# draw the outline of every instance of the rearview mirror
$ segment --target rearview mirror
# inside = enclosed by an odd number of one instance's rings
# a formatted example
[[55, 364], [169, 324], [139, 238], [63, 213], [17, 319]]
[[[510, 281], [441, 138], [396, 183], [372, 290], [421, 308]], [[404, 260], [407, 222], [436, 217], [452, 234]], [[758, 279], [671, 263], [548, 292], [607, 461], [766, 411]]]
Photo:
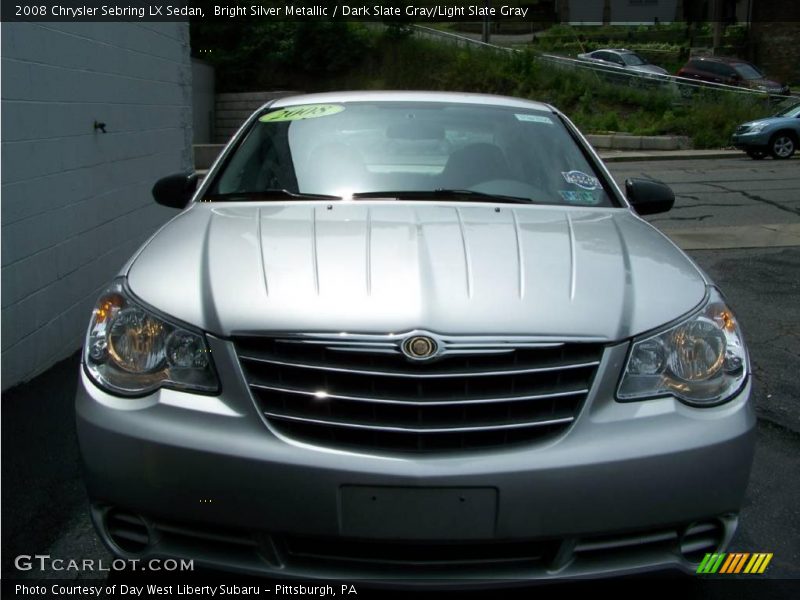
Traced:
[[409, 120], [401, 123], [394, 123], [388, 127], [386, 134], [387, 138], [391, 139], [412, 140], [445, 140], [445, 130], [443, 126], [417, 121]]
[[626, 196], [635, 211], [640, 215], [646, 215], [667, 212], [673, 207], [675, 199], [674, 192], [666, 185], [660, 182], [649, 180], [632, 178], [625, 181]]
[[191, 199], [197, 187], [198, 177], [196, 173], [188, 173], [184, 172], [170, 175], [162, 178], [157, 181], [152, 190], [153, 196], [157, 203], [167, 207], [181, 209], [185, 208]]

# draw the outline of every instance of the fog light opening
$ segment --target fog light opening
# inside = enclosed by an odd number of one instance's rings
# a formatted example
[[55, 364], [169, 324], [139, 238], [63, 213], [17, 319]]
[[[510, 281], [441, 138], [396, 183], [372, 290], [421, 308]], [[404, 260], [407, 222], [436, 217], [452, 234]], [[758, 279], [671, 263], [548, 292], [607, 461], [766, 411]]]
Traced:
[[719, 552], [725, 538], [725, 527], [720, 521], [715, 520], [692, 523], [682, 534], [679, 541], [681, 554], [689, 563], [699, 564], [706, 554]]
[[135, 514], [115, 509], [107, 511], [105, 518], [105, 527], [111, 541], [123, 552], [131, 554], [142, 554], [151, 544], [151, 534], [146, 522], [142, 518]]

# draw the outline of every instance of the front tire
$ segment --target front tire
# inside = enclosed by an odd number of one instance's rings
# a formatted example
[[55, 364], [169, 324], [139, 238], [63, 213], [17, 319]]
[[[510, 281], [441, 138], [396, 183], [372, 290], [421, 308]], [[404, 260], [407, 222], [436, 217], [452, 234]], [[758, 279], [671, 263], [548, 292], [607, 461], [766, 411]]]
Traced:
[[790, 132], [777, 132], [771, 139], [769, 143], [770, 154], [776, 159], [789, 159], [795, 152], [797, 144], [797, 140]]

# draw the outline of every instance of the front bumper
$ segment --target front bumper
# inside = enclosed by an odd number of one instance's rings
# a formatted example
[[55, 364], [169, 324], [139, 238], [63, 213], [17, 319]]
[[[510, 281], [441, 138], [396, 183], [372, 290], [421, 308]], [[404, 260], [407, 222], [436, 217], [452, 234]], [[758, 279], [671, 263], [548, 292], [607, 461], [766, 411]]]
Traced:
[[[82, 372], [76, 402], [78, 432], [95, 524], [103, 540], [118, 556], [189, 557], [198, 563], [242, 571], [294, 577], [407, 579], [463, 577], [465, 562], [398, 560], [393, 543], [416, 553], [418, 546], [450, 542], [449, 548], [503, 548], [485, 560], [469, 559], [469, 577], [482, 580], [601, 576], [668, 568], [693, 569], [679, 548], [694, 542], [679, 537], [693, 524], [695, 533], [716, 528], [707, 551], [721, 550], [731, 540], [753, 457], [755, 417], [749, 398], [749, 382], [734, 400], [716, 408], [694, 409], [669, 398], [622, 404], [613, 399], [628, 344], [607, 348], [583, 411], [570, 429], [558, 439], [537, 445], [476, 452], [410, 456], [332, 450], [287, 440], [270, 430], [257, 412], [238, 367], [232, 344], [212, 337], [210, 343], [224, 388], [219, 397], [204, 397], [165, 389], [141, 399], [119, 399], [100, 390]], [[364, 532], [353, 517], [346, 490], [371, 488], [385, 490], [494, 490], [490, 519], [480, 515], [481, 527], [456, 519], [427, 531], [420, 523], [436, 522], [411, 514], [402, 523]], [[119, 547], [108, 524], [123, 513], [141, 519], [148, 541], [134, 550]], [[496, 560], [521, 544], [530, 544], [518, 560]], [[347, 561], [334, 553], [360, 544]], [[306, 552], [295, 552], [300, 539]]]
[[771, 134], [763, 131], [756, 133], [743, 132], [745, 133], [733, 133], [731, 141], [733, 146], [742, 150], [756, 150], [767, 151]]

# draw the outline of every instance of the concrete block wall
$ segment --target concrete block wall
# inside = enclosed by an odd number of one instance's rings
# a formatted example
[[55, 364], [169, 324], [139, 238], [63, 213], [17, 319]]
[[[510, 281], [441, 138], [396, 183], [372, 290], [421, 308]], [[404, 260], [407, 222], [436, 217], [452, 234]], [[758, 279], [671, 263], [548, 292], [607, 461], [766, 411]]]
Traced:
[[231, 93], [220, 93], [216, 95], [215, 114], [214, 143], [227, 143], [247, 118], [256, 110], [271, 100], [299, 93], [291, 91], [270, 91], [268, 92]]
[[[95, 298], [138, 246], [175, 212], [154, 204], [150, 191], [157, 177], [191, 168], [191, 73], [188, 23], [2, 23], [2, 191], [2, 389], [26, 380], [80, 348]], [[94, 121], [106, 123], [106, 134], [94, 129]]]
[[215, 103], [215, 70], [213, 66], [203, 61], [196, 59], [192, 59], [193, 133], [193, 144], [210, 144], [213, 140], [214, 117]]

